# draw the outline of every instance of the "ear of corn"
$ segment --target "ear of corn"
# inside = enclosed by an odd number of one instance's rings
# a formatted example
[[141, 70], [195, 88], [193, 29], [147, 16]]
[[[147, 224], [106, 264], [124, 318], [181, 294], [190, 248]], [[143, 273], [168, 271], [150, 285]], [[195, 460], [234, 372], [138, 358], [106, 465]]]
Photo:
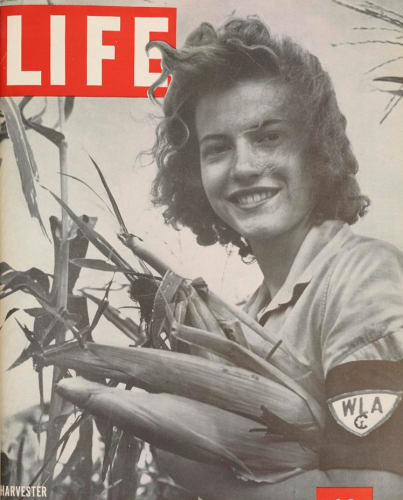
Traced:
[[248, 350], [253, 352], [250, 343], [249, 343], [245, 334], [239, 321], [235, 320], [229, 321], [220, 321], [220, 325], [224, 332], [227, 337], [231, 340], [235, 342]]
[[204, 301], [199, 295], [193, 287], [189, 287], [189, 304], [193, 309], [193, 313], [196, 317], [200, 318], [200, 327], [198, 323], [191, 326], [203, 329], [222, 337], [225, 338], [225, 334], [223, 333], [222, 329], [217, 320], [208, 307]]
[[[114, 347], [87, 342], [81, 351], [77, 345], [47, 350], [39, 356], [45, 363], [73, 369], [88, 376], [98, 375], [145, 390], [152, 394], [116, 390], [99, 385], [86, 385], [81, 382], [66, 381], [59, 386], [61, 394], [91, 413], [110, 418], [113, 423], [156, 446], [186, 457], [210, 463], [228, 463], [242, 478], [275, 482], [294, 474], [317, 466], [317, 453], [321, 428], [324, 424], [324, 413], [317, 400], [303, 385], [308, 369], [286, 345], [281, 345], [268, 362], [265, 358], [278, 347], [279, 339], [241, 310], [228, 304], [210, 291], [201, 280], [190, 282], [168, 270], [155, 297], [153, 317], [150, 329], [154, 347], [169, 348], [161, 342], [166, 334], [172, 347], [184, 349], [187, 344], [193, 355], [158, 349]], [[128, 234], [129, 246], [141, 247], [142, 256], [150, 257], [150, 250]], [[149, 264], [165, 272], [164, 262], [150, 258]], [[293, 359], [293, 370], [288, 369], [290, 357]]]
[[292, 391], [275, 381], [263, 377], [241, 368], [224, 365], [194, 356], [178, 353], [142, 348], [124, 348], [90, 343], [86, 345], [90, 352], [105, 361], [109, 367], [120, 370], [133, 377], [133, 383], [137, 386], [153, 392], [167, 392], [181, 395], [206, 402], [234, 412], [250, 416], [254, 414], [254, 419], [261, 421], [261, 406], [264, 405], [279, 417], [287, 421], [305, 426], [317, 422], [305, 400], [297, 393]]
[[304, 399], [314, 415], [321, 421], [323, 412], [318, 402], [297, 383], [264, 360], [252, 352], [237, 344], [225, 338], [221, 338], [217, 336], [204, 331], [189, 327], [185, 325], [174, 324], [172, 328], [173, 335], [178, 339], [193, 345], [199, 346], [217, 354], [237, 366], [258, 374], [269, 379], [274, 380], [287, 387]]
[[206, 302], [210, 309], [214, 312], [218, 309], [223, 315], [223, 309], [228, 311], [244, 324], [246, 325], [262, 338], [267, 341], [271, 348], [276, 344], [277, 340], [271, 333], [266, 330], [257, 322], [253, 318], [236, 306], [231, 305], [225, 301], [220, 297], [210, 290], [207, 296]]
[[80, 348], [77, 342], [67, 342], [60, 345], [46, 349], [42, 352], [34, 354], [33, 357], [35, 364], [42, 366], [54, 365], [64, 370], [74, 370], [87, 377], [91, 379], [95, 377], [102, 377], [126, 384], [130, 384], [133, 378], [123, 371], [117, 370], [110, 366], [104, 361], [91, 353], [88, 349], [84, 349]]
[[[225, 463], [232, 467], [239, 476], [245, 479], [274, 482], [294, 474], [317, 467], [317, 455], [294, 442], [281, 440], [277, 437], [249, 431], [256, 427], [255, 423], [245, 418], [212, 406], [175, 395], [136, 393], [107, 387], [77, 378], [63, 380], [58, 387], [59, 393], [75, 404], [92, 413], [109, 419], [118, 426], [155, 446], [191, 459], [209, 463]], [[300, 469], [294, 468], [297, 462]]]
[[[264, 328], [256, 321], [244, 311], [235, 306], [227, 303], [213, 292], [210, 290], [207, 296], [206, 303], [215, 316], [222, 319], [228, 318], [232, 315], [240, 321], [242, 329], [253, 351], [261, 357], [266, 358], [277, 344], [280, 339]], [[312, 384], [310, 384], [309, 377], [310, 370], [299, 358], [299, 354], [290, 348], [291, 347], [283, 341], [277, 349], [274, 356], [270, 358], [270, 364], [277, 369], [279, 376], [285, 375], [293, 379], [298, 381], [299, 386], [305, 390], [305, 393], [316, 399], [321, 399], [321, 394], [313, 392]]]
[[[186, 323], [194, 327], [203, 331], [212, 332], [211, 334], [220, 338], [226, 338], [220, 326], [215, 318], [207, 307], [203, 300], [199, 296], [193, 287], [188, 286], [188, 301], [187, 308]], [[205, 347], [194, 343], [189, 345], [192, 354], [217, 362], [222, 363], [223, 359], [219, 356], [215, 355], [212, 351], [204, 348]]]
[[[87, 348], [84, 352], [78, 346], [68, 345], [64, 348], [55, 348], [48, 351], [42, 356], [47, 363], [52, 363], [64, 368], [71, 368], [87, 374], [101, 374], [114, 380], [125, 382], [154, 393], [163, 392], [179, 395], [207, 403], [237, 414], [245, 416], [257, 422], [265, 424], [262, 405], [279, 418], [301, 429], [315, 442], [315, 436], [320, 426], [305, 401], [299, 395], [276, 382], [240, 368], [228, 366], [186, 354], [143, 348], [124, 348], [91, 343], [87, 343]], [[270, 422], [270, 432], [276, 432], [274, 425]]]
[[158, 342], [160, 336], [164, 329], [169, 328], [166, 315], [166, 305], [172, 302], [174, 296], [183, 282], [184, 279], [170, 271], [165, 274], [155, 298], [154, 305], [153, 316], [151, 326], [151, 333], [154, 343]]
[[186, 342], [191, 345], [198, 346], [214, 353], [230, 362], [234, 365], [240, 367], [268, 378], [273, 378], [273, 372], [270, 365], [266, 361], [240, 345], [225, 338], [204, 330], [199, 327], [194, 328], [182, 324], [174, 323], [171, 328], [171, 333], [179, 340]]
[[[226, 320], [235, 318], [239, 320], [241, 324], [246, 337], [254, 352], [264, 357], [275, 347], [279, 339], [272, 333], [268, 331], [244, 311], [237, 307], [227, 302], [210, 290], [206, 295], [206, 304], [219, 322], [222, 319]], [[294, 378], [297, 377], [302, 386], [308, 378], [309, 371], [299, 359], [298, 353], [292, 351], [289, 346], [286, 347], [283, 343], [276, 352], [276, 355], [272, 362], [279, 370]], [[143, 241], [133, 235], [128, 235], [123, 241], [132, 251], [136, 256], [144, 260], [162, 275], [166, 273], [170, 275], [174, 273], [172, 266], [161, 257]], [[289, 371], [288, 367], [292, 364], [288, 361], [292, 359], [293, 372]], [[306, 391], [311, 393], [312, 387], [305, 386]], [[317, 397], [320, 395], [316, 394], [313, 396]], [[298, 369], [299, 373], [295, 374]]]

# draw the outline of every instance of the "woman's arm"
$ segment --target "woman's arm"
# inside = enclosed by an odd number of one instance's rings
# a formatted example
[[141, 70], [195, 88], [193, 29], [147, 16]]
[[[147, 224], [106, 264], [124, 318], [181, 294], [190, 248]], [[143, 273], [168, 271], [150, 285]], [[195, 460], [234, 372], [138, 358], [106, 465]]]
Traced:
[[205, 500], [316, 500], [316, 487], [373, 487], [373, 500], [402, 500], [403, 490], [403, 477], [389, 472], [366, 470], [333, 470], [325, 472], [316, 470], [303, 473], [281, 482], [275, 484], [247, 482], [237, 479], [229, 468], [204, 464], [191, 461], [169, 453], [159, 451], [158, 464], [179, 484], [193, 492]]

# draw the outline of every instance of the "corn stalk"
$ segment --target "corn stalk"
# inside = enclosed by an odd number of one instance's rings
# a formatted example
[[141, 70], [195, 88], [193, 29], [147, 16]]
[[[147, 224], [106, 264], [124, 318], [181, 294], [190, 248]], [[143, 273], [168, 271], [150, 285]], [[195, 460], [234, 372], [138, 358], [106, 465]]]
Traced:
[[[48, 426], [44, 461], [48, 463], [42, 475], [42, 483], [46, 483], [49, 494], [52, 495], [53, 476], [54, 468], [56, 464], [56, 457], [53, 451], [56, 444], [60, 439], [61, 429], [57, 422], [57, 417], [61, 414], [63, 402], [62, 398], [56, 393], [55, 387], [61, 378], [61, 372], [58, 367], [54, 367], [51, 394]], [[58, 271], [57, 310], [66, 310], [68, 298], [68, 283], [69, 251], [68, 228], [68, 217], [64, 210], [61, 210], [61, 239], [60, 252], [57, 259]], [[67, 142], [64, 138], [60, 141], [59, 148], [59, 154], [60, 170], [62, 174], [67, 174]], [[64, 105], [63, 98], [59, 96], [58, 100], [60, 131], [64, 136], [65, 118]], [[61, 199], [68, 204], [68, 177], [65, 175], [61, 175]], [[64, 325], [59, 323], [59, 331], [56, 336], [56, 343], [63, 342], [65, 338], [66, 331]]]

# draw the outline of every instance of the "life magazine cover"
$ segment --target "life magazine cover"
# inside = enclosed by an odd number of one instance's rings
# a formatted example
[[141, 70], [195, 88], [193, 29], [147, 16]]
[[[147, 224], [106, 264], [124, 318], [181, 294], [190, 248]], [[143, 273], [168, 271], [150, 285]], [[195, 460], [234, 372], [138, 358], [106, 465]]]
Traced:
[[[403, 5], [401, 0], [250, 0], [153, 0], [35, 1], [1, 1], [0, 181], [1, 499], [40, 498], [64, 500], [394, 500], [403, 500], [403, 170], [402, 166], [403, 80]], [[43, 10], [23, 10], [32, 5]]]

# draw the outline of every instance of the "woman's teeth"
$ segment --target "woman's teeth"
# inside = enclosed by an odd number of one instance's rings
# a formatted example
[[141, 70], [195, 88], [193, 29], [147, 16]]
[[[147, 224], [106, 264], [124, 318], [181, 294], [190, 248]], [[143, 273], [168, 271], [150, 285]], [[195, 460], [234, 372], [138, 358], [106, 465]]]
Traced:
[[243, 205], [249, 205], [258, 203], [265, 200], [273, 197], [276, 193], [276, 191], [272, 190], [274, 191], [267, 191], [254, 194], [246, 195], [237, 197], [237, 203]]

